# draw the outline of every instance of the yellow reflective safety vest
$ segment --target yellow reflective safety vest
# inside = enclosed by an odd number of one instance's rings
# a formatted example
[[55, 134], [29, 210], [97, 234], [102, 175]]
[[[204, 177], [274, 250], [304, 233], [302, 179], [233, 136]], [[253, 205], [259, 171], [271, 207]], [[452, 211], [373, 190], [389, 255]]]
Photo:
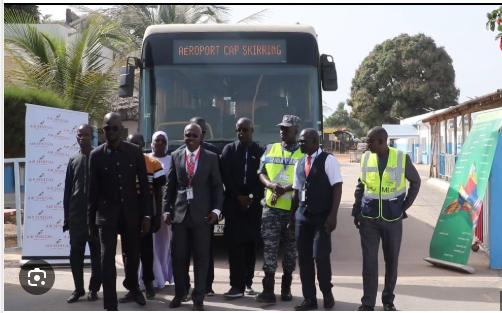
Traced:
[[[295, 151], [292, 153], [282, 148], [282, 143], [268, 144], [262, 159], [265, 165], [265, 169], [269, 180], [273, 183], [277, 183], [283, 186], [289, 185], [293, 183], [295, 163], [304, 157], [304, 155], [297, 146]], [[274, 207], [271, 203], [271, 199], [273, 193], [270, 189], [266, 188], [265, 197], [265, 202], [268, 207], [277, 208], [290, 211], [292, 203], [292, 191], [286, 193], [278, 199]]]
[[389, 154], [387, 164], [381, 178], [378, 166], [378, 157], [376, 153], [372, 153], [368, 151], [364, 153], [361, 159], [361, 168], [360, 179], [364, 186], [364, 193], [361, 205], [361, 212], [363, 217], [375, 219], [380, 218], [386, 221], [395, 221], [401, 218], [403, 214], [402, 208], [406, 192], [405, 168], [406, 162], [406, 154], [394, 148], [389, 147]]

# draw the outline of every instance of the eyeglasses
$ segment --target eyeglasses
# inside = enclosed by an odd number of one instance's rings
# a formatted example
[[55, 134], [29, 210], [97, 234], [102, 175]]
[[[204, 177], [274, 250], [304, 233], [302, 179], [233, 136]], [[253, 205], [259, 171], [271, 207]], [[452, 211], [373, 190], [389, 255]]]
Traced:
[[191, 138], [189, 137], [194, 138], [196, 139], [199, 138], [199, 135], [197, 134], [186, 133], [184, 134], [186, 138]]
[[103, 130], [106, 132], [111, 132], [109, 131], [118, 132], [120, 128], [119, 126], [112, 126], [106, 125], [108, 126], [103, 126]]
[[241, 132], [245, 133], [249, 131], [251, 129], [245, 128], [238, 128], [240, 129], [236, 129], [235, 132], [237, 133]]
[[159, 143], [163, 143], [166, 144], [167, 142], [167, 140], [163, 139], [155, 139], [156, 144], [157, 143], [161, 142]]

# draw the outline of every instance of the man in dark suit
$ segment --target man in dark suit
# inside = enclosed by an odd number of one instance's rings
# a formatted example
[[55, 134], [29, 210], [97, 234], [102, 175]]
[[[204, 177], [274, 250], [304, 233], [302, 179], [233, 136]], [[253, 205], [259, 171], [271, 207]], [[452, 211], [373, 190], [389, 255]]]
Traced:
[[171, 164], [168, 174], [166, 191], [163, 205], [164, 219], [167, 224], [172, 226], [173, 237], [172, 242], [172, 255], [175, 284], [175, 296], [169, 305], [170, 309], [179, 307], [186, 294], [188, 284], [186, 280], [188, 268], [186, 266], [190, 248], [193, 252], [194, 258], [195, 287], [192, 293], [192, 299], [194, 303], [193, 310], [204, 310], [203, 301], [205, 296], [210, 250], [210, 229], [212, 224], [216, 223], [221, 210], [223, 199], [223, 187], [219, 169], [219, 159], [217, 155], [200, 146], [202, 131], [199, 125], [192, 123], [185, 127], [184, 133], [186, 149], [173, 151]]
[[[214, 223], [210, 230], [210, 257], [208, 267], [208, 273], [206, 281], [206, 296], [215, 296], [212, 286], [214, 279], [214, 262], [213, 247], [214, 227]], [[217, 147], [210, 143], [204, 141], [205, 135], [207, 132], [207, 127], [205, 119], [201, 117], [192, 117], [189, 122], [194, 123], [200, 126], [202, 133], [200, 139], [200, 144], [205, 150], [210, 151], [218, 155], [220, 154]], [[190, 299], [190, 295], [189, 293], [191, 285], [188, 282], [187, 289], [187, 295], [183, 298], [183, 302], [188, 302]], [[190, 260], [192, 255], [191, 251], [188, 251], [187, 266], [187, 270], [190, 266]], [[187, 149], [185, 144], [178, 148], [179, 150], [183, 150]], [[188, 270], [186, 272], [187, 274], [186, 280], [190, 283], [190, 278]]]
[[[151, 207], [147, 174], [145, 160], [140, 149], [135, 145], [122, 141], [120, 135], [123, 128], [120, 114], [114, 113], [108, 113], [104, 119], [104, 130], [107, 142], [92, 151], [90, 155], [90, 183], [88, 201], [88, 226], [90, 236], [96, 238], [97, 234], [95, 225], [99, 226], [99, 239], [101, 243], [101, 263], [103, 287], [104, 308], [108, 310], [117, 310], [116, 275], [115, 257], [116, 253], [117, 235], [121, 235], [122, 250], [125, 257], [128, 261], [125, 267], [126, 277], [124, 285], [133, 295], [134, 300], [141, 305], [145, 305], [146, 301], [138, 286], [138, 276], [140, 235], [148, 233], [150, 227]], [[136, 182], [137, 176], [140, 188], [140, 196], [137, 195]]]

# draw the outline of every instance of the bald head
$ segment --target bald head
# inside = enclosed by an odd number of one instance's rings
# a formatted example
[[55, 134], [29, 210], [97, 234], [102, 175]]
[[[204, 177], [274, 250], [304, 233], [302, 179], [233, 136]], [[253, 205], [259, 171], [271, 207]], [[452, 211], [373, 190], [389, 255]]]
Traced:
[[366, 139], [367, 148], [373, 153], [377, 153], [379, 155], [384, 155], [388, 154], [388, 150], [389, 150], [387, 145], [388, 133], [383, 127], [378, 126], [372, 128], [368, 133]]
[[78, 130], [83, 130], [90, 133], [92, 136], [93, 134], [93, 128], [88, 124], [81, 124], [78, 128]]
[[92, 148], [92, 139], [94, 138], [93, 131], [92, 127], [87, 124], [83, 124], [78, 127], [77, 132], [77, 142], [82, 150], [88, 150]]
[[253, 134], [254, 130], [252, 121], [248, 118], [243, 117], [239, 119], [236, 124], [236, 131], [239, 141], [243, 144], [247, 146], [251, 145], [253, 142]]
[[198, 124], [194, 123], [190, 123], [185, 127], [184, 132], [184, 137], [186, 146], [188, 150], [193, 152], [194, 151], [201, 145], [202, 139], [202, 130], [200, 126]]
[[138, 146], [142, 149], [144, 148], [144, 137], [139, 133], [136, 133], [128, 135], [127, 140], [127, 142], [134, 144]]
[[299, 143], [301, 151], [306, 154], [311, 155], [316, 152], [319, 148], [319, 136], [318, 131], [312, 128], [308, 128], [303, 130], [302, 130], [299, 137]]
[[106, 124], [111, 120], [118, 121], [120, 124], [121, 126], [122, 122], [121, 115], [115, 112], [109, 112], [111, 113], [107, 113], [104, 118], [103, 123]]

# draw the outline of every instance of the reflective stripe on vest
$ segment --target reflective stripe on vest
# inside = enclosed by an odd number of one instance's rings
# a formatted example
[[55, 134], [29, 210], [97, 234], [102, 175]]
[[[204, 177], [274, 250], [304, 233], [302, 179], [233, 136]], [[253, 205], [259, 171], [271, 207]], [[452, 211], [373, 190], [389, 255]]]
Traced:
[[[294, 169], [296, 162], [303, 158], [304, 154], [298, 148], [293, 154], [285, 149], [283, 159], [283, 150], [281, 142], [276, 144], [268, 145], [263, 158], [267, 175], [271, 182], [279, 184], [283, 186], [289, 185], [293, 183], [294, 173]], [[265, 196], [266, 204], [267, 206], [286, 210], [290, 210], [292, 202], [292, 191], [286, 193], [278, 199], [275, 205], [270, 204], [273, 192], [270, 189], [266, 188]], [[285, 164], [289, 159], [289, 163], [285, 170]]]
[[393, 221], [398, 220], [401, 216], [397, 218], [389, 220], [383, 216], [382, 201], [387, 201], [396, 199], [406, 193], [405, 167], [406, 161], [406, 154], [394, 148], [389, 147], [389, 156], [386, 168], [381, 177], [378, 167], [378, 156], [374, 153], [368, 151], [363, 154], [361, 161], [361, 173], [360, 177], [361, 181], [364, 185], [364, 197], [368, 199], [379, 200], [379, 213], [377, 217], [363, 215], [363, 217], [372, 218], [381, 218], [387, 221]]

